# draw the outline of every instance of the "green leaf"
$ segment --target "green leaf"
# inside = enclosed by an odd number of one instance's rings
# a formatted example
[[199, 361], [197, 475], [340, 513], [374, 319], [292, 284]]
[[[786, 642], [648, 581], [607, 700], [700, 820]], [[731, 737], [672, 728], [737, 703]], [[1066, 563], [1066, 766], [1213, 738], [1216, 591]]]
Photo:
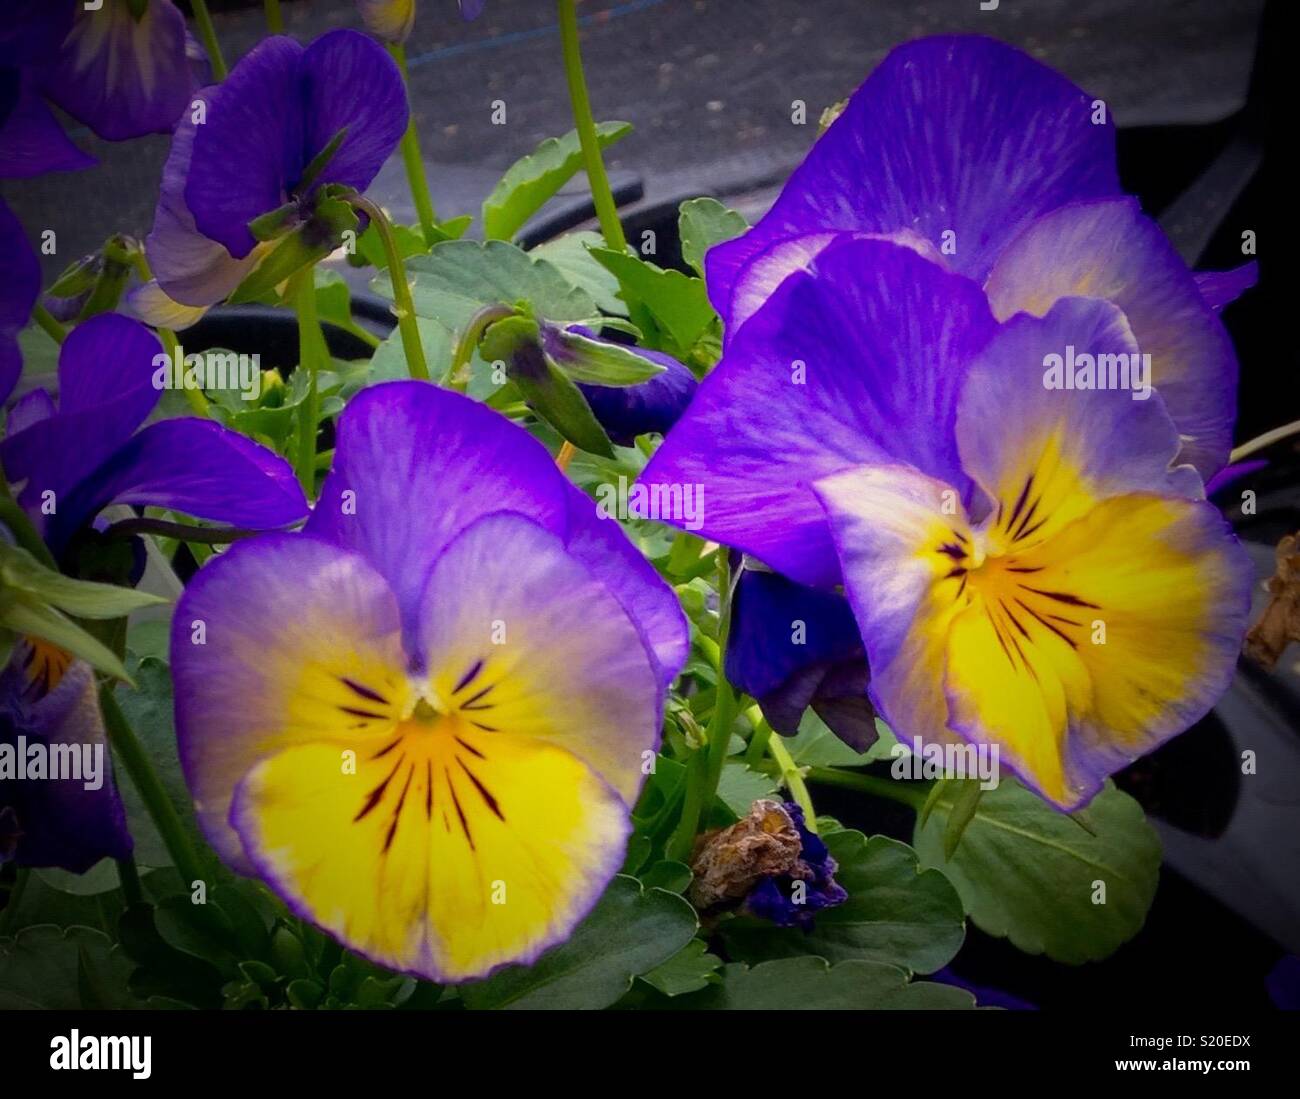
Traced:
[[647, 869], [636, 875], [645, 887], [662, 889], [683, 895], [693, 879], [693, 874], [689, 866], [674, 860], [661, 860], [650, 865]]
[[53, 889], [77, 896], [94, 896], [112, 892], [119, 888], [120, 882], [116, 863], [110, 858], [104, 858], [86, 871], [79, 874], [56, 867], [35, 868], [32, 872]]
[[[598, 311], [589, 293], [573, 286], [557, 268], [504, 241], [451, 241], [436, 245], [428, 254], [412, 258], [406, 267], [416, 313], [458, 334], [474, 314], [486, 305], [527, 302], [535, 315], [557, 322], [573, 322], [589, 318]], [[392, 287], [387, 275], [379, 275], [371, 283], [376, 292], [392, 299]]]
[[772, 796], [779, 786], [774, 777], [761, 772], [751, 770], [742, 763], [732, 762], [724, 766], [718, 788], [718, 795], [738, 818], [746, 816], [755, 800]]
[[678, 357], [685, 356], [717, 316], [708, 299], [704, 282], [673, 270], [666, 270], [628, 254], [605, 248], [591, 248], [591, 255], [618, 279], [625, 301], [640, 303], [649, 311], [655, 321], [673, 340]]
[[[357, 240], [358, 253], [364, 261], [382, 271], [387, 270], [387, 256], [382, 239], [376, 226], [372, 222]], [[412, 227], [394, 223], [392, 229], [399, 256], [404, 260], [427, 252], [428, 247], [419, 227]], [[455, 239], [449, 235], [446, 239]]]
[[910, 846], [882, 835], [869, 838], [856, 830], [841, 830], [822, 837], [838, 866], [835, 877], [849, 895], [844, 904], [817, 913], [811, 933], [796, 929], [775, 929], [770, 923], [746, 917], [727, 922], [721, 930], [732, 958], [752, 962], [787, 956], [815, 955], [837, 962], [857, 959], [879, 962], [921, 973], [935, 972], [955, 956], [964, 939], [964, 912], [960, 896], [941, 872], [919, 866], [917, 854]]
[[909, 982], [906, 971], [876, 962], [856, 960], [830, 965], [825, 959], [811, 956], [770, 961], [751, 968], [743, 963], [725, 965], [721, 972], [721, 981], [700, 992], [675, 1000], [672, 1006], [700, 1010], [890, 1010], [959, 1009], [975, 1007], [972, 995], [952, 986], [930, 982]]
[[841, 767], [861, 766], [869, 761], [869, 754], [859, 753], [834, 734], [815, 712], [810, 709], [805, 712], [800, 724], [799, 731], [795, 737], [786, 739], [786, 745], [795, 763], [800, 766]]
[[[582, 151], [577, 130], [572, 130], [560, 138], [549, 138], [543, 141], [534, 152], [518, 160], [509, 168], [484, 201], [482, 208], [483, 235], [488, 239], [508, 240], [583, 166]], [[630, 133], [633, 126], [626, 122], [604, 122], [596, 125], [597, 144], [603, 149]]]
[[695, 936], [699, 923], [691, 906], [679, 896], [659, 889], [644, 890], [636, 879], [617, 875], [591, 914], [579, 925], [570, 939], [546, 953], [532, 967], [512, 966], [481, 982], [460, 987], [462, 998], [469, 1008], [564, 1009], [601, 1009], [613, 1003], [628, 991], [634, 978], [652, 970], [676, 954]]
[[[417, 327], [426, 363], [434, 380], [442, 377], [450, 366], [455, 340], [454, 334], [441, 323], [421, 317], [416, 317]], [[395, 328], [374, 353], [363, 385], [369, 385], [384, 381], [405, 379], [411, 377], [399, 328]]]
[[624, 387], [638, 384], [651, 379], [664, 372], [665, 367], [643, 356], [626, 346], [592, 339], [579, 333], [563, 329], [554, 329], [553, 334], [558, 346], [549, 350], [568, 377], [576, 383], [615, 387]]
[[962, 836], [976, 811], [983, 792], [979, 779], [952, 780], [953, 801], [944, 832], [943, 845], [945, 860], [951, 860], [961, 841]]
[[13, 601], [0, 612], [0, 625], [18, 633], [30, 635], [46, 640], [85, 662], [98, 671], [116, 678], [129, 681], [127, 672], [115, 654], [89, 633], [53, 608], [33, 602]]
[[76, 579], [66, 576], [43, 565], [22, 548], [0, 541], [0, 591], [11, 589], [28, 594], [75, 617], [97, 620], [106, 620], [124, 616], [135, 610], [168, 602], [159, 596], [125, 587]]
[[624, 317], [627, 313], [627, 305], [618, 296], [619, 284], [617, 279], [590, 254], [589, 247], [603, 247], [603, 238], [594, 231], [577, 231], [538, 245], [529, 251], [530, 256], [549, 262], [561, 272], [571, 285], [587, 292], [602, 313]]
[[[1095, 836], [1015, 781], [1003, 780], [997, 788], [984, 794], [951, 861], [944, 858], [942, 843], [952, 805], [951, 797], [941, 798], [930, 821], [913, 839], [923, 863], [940, 868], [953, 881], [974, 923], [989, 935], [1008, 938], [1019, 950], [1074, 964], [1105, 958], [1141, 929], [1156, 890], [1161, 854], [1160, 840], [1135, 801], [1108, 782], [1083, 813]], [[1105, 903], [1094, 903], [1098, 883], [1105, 883]]]
[[63, 929], [49, 924], [27, 927], [11, 939], [0, 938], [0, 1009], [52, 1009], [57, 1010], [138, 1008], [143, 1006], [130, 991], [128, 982], [135, 965], [108, 936], [91, 928], [76, 926]]
[[716, 977], [716, 972], [721, 963], [721, 959], [707, 951], [707, 944], [699, 939], [692, 939], [682, 950], [656, 968], [640, 977], [665, 996], [672, 997], [698, 991], [707, 987]]
[[700, 275], [704, 275], [704, 257], [708, 250], [716, 244], [739, 237], [749, 227], [746, 219], [739, 213], [729, 209], [713, 198], [701, 197], [681, 204], [679, 215], [679, 234], [683, 259]]

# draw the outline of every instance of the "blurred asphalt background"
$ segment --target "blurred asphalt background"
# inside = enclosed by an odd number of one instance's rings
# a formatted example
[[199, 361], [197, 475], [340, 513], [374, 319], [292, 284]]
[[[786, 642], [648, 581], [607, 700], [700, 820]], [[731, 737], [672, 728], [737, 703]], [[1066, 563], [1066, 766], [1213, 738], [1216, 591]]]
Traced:
[[[631, 121], [636, 130], [607, 154], [613, 175], [643, 179], [646, 205], [706, 193], [728, 196], [754, 216], [810, 145], [821, 109], [848, 95], [893, 45], [921, 35], [948, 32], [984, 32], [1024, 48], [1109, 102], [1120, 126], [1207, 122], [1228, 116], [1244, 101], [1261, 0], [1001, 0], [997, 11], [982, 12], [978, 0], [807, 0], [587, 0], [579, 4], [587, 72], [596, 116]], [[462, 23], [453, 0], [421, 0], [409, 50], [412, 96], [439, 216], [474, 213], [501, 171], [544, 139], [571, 129], [554, 8], [548, 0], [491, 0], [478, 22]], [[47, 226], [59, 233], [59, 255], [45, 258], [47, 278], [118, 229], [143, 235], [149, 227], [168, 138], [153, 137], [114, 146], [82, 131], [77, 140], [101, 161], [90, 171], [3, 183], [0, 189], [34, 237]], [[351, 0], [283, 0], [286, 31], [305, 42], [331, 27], [361, 25]], [[228, 62], [234, 64], [265, 33], [261, 4], [215, 1], [216, 25]], [[399, 160], [394, 156], [371, 191], [402, 220], [415, 221]], [[808, 125], [792, 125], [790, 104], [797, 98], [807, 103]], [[491, 125], [491, 103], [506, 102], [507, 125]]]

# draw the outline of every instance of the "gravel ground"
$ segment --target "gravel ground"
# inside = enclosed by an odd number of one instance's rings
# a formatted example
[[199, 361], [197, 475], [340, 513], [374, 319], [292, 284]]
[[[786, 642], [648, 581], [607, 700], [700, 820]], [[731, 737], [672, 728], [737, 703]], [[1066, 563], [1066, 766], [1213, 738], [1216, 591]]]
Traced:
[[[647, 203], [701, 193], [749, 196], [747, 207], [760, 206], [809, 146], [820, 109], [851, 92], [893, 44], [921, 35], [943, 32], [985, 32], [1027, 49], [1110, 102], [1121, 125], [1209, 121], [1230, 114], [1243, 101], [1261, 0], [1001, 0], [996, 11], [980, 11], [980, 0], [933, 0], [904, 4], [878, 0], [588, 0], [579, 6], [585, 22], [583, 43], [595, 112], [599, 118], [631, 120], [635, 132], [609, 153], [612, 172], [644, 179]], [[553, 5], [543, 0], [490, 0], [486, 14], [475, 23], [461, 23], [452, 0], [423, 0], [409, 47], [415, 107], [435, 201], [443, 216], [474, 211], [502, 170], [542, 140], [571, 128]], [[5, 183], [1, 190], [34, 235], [50, 226], [59, 233], [59, 255], [44, 259], [50, 275], [118, 228], [143, 234], [150, 224], [167, 138], [157, 137], [112, 146], [82, 132], [77, 138], [101, 160], [90, 172]], [[305, 42], [330, 27], [360, 25], [350, 0], [285, 0], [286, 29]], [[217, 26], [229, 62], [249, 50], [264, 32], [260, 6], [218, 5]], [[397, 215], [414, 221], [399, 163], [392, 161], [373, 190]], [[809, 124], [791, 124], [791, 103], [806, 102]], [[506, 125], [490, 122], [495, 99], [506, 103]]]

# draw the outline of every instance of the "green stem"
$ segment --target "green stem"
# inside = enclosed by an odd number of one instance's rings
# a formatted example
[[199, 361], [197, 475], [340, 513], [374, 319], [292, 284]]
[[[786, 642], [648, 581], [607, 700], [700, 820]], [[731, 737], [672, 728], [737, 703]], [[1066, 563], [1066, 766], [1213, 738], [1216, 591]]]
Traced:
[[284, 30], [284, 23], [279, 0], [266, 0], [264, 5], [267, 27], [270, 34], [282, 34]]
[[1271, 430], [1233, 449], [1229, 456], [1229, 463], [1236, 463], [1291, 436], [1300, 434], [1300, 419]]
[[62, 345], [67, 336], [67, 332], [63, 325], [51, 314], [45, 306], [38, 301], [33, 307], [32, 316], [37, 323], [57, 344]]
[[115, 860], [121, 887], [127, 907], [143, 903], [144, 899], [143, 891], [137, 866], [132, 855], [129, 854], [123, 858]]
[[473, 314], [458, 337], [453, 353], [451, 365], [446, 378], [446, 385], [460, 392], [465, 392], [470, 379], [470, 365], [473, 355], [487, 328], [497, 321], [515, 315], [515, 310], [503, 304], [494, 304], [482, 307]]
[[[426, 244], [430, 248], [441, 239], [437, 229], [437, 219], [428, 184], [419, 142], [417, 121], [413, 110], [410, 114], [407, 128], [401, 140], [400, 147], [409, 187]], [[387, 48], [399, 67], [409, 95], [409, 77], [404, 44], [390, 43]]]
[[627, 250], [626, 240], [606, 173], [591, 108], [581, 57], [575, 0], [557, 0], [565, 71], [575, 124], [578, 133], [592, 197], [607, 246], [621, 253]]
[[405, 268], [387, 217], [379, 206], [361, 194], [353, 194], [347, 199], [355, 208], [365, 213], [376, 227], [384, 248], [394, 293], [393, 312], [396, 318], [411, 378], [428, 381], [430, 376], [423, 350], [409, 284], [406, 279]]
[[749, 708], [746, 713], [750, 720], [754, 730], [745, 753], [745, 764], [752, 768], [756, 767], [766, 754], [768, 742], [774, 733], [770, 724], [763, 718], [760, 708], [756, 705]]
[[[201, 418], [209, 418], [211, 414], [209, 401], [201, 388], [184, 386], [183, 391], [186, 399], [195, 415]], [[180, 343], [172, 330], [164, 328], [156, 328], [157, 332], [169, 357], [174, 360]]]
[[863, 773], [843, 771], [832, 768], [812, 766], [806, 770], [806, 779], [814, 783], [836, 786], [881, 797], [907, 805], [918, 811], [924, 806], [929, 787], [920, 783], [894, 781]]
[[205, 0], [192, 0], [191, 5], [203, 44], [210, 62], [215, 82], [223, 81], [229, 73]]
[[310, 500], [313, 494], [315, 483], [315, 463], [320, 404], [318, 385], [318, 373], [322, 363], [328, 363], [328, 352], [321, 329], [317, 309], [314, 265], [298, 275], [294, 296], [299, 338], [299, 369], [306, 369], [309, 373], [308, 395], [300, 406], [297, 443], [298, 453], [295, 468], [304, 491]]
[[803, 810], [805, 825], [809, 831], [816, 833], [817, 829], [815, 810], [801, 771], [791, 756], [780, 735], [770, 733], [767, 739], [767, 748], [772, 759], [779, 769], [781, 781], [788, 789], [794, 802]]
[[711, 804], [716, 793], [726, 758], [733, 724], [739, 709], [739, 703], [735, 692], [725, 675], [725, 660], [729, 631], [731, 592], [729, 564], [725, 553], [718, 553], [719, 624], [718, 669], [715, 705], [706, 732], [706, 747], [692, 758], [682, 815], [667, 847], [668, 856], [684, 862], [689, 857], [704, 809]]
[[133, 783], [161, 836], [177, 870], [188, 888], [195, 882], [205, 880], [203, 866], [180, 817], [161, 782], [146, 750], [135, 734], [119, 705], [112, 683], [104, 683], [100, 689], [100, 700], [108, 742]]

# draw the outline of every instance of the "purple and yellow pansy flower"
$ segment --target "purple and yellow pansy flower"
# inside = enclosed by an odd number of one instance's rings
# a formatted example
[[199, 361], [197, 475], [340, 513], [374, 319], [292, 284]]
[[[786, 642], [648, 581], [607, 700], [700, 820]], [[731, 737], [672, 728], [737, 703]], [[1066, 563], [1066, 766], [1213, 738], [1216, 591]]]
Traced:
[[1053, 804], [1070, 809], [1094, 796], [1106, 776], [1185, 728], [1207, 711], [1229, 682], [1245, 624], [1252, 570], [1191, 466], [1178, 464], [1180, 434], [1158, 390], [1054, 388], [1045, 369], [1052, 355], [1118, 356], [1109, 362], [1137, 363], [1140, 346], [1123, 312], [1110, 302], [1067, 295], [1038, 317], [1023, 311], [1000, 323], [978, 284], [897, 243], [847, 236], [822, 248], [747, 321], [642, 476], [649, 483], [701, 483], [710, 502], [701, 533], [739, 547], [802, 583], [843, 586], [860, 628], [871, 672], [870, 697], [899, 737], [998, 745], [1003, 761]]
[[465, 397], [418, 382], [392, 382], [360, 392], [340, 416], [333, 468], [304, 532], [247, 539], [198, 572], [173, 618], [172, 654], [182, 763], [205, 835], [227, 862], [261, 875], [290, 906], [366, 956], [397, 970], [444, 982], [471, 979], [511, 962], [527, 962], [571, 933], [623, 862], [632, 806], [659, 741], [665, 691], [685, 660], [689, 636], [675, 596], [613, 522], [599, 518], [593, 502], [567, 481], [541, 445], [521, 428]]
[[723, 318], [728, 344], [781, 282], [846, 233], [881, 238], [908, 246], [985, 288], [995, 317], [1002, 321], [1022, 311], [1043, 317], [1058, 299], [1078, 296], [1108, 300], [1122, 309], [1142, 352], [1152, 355], [1154, 381], [1181, 435], [1181, 457], [1208, 479], [1227, 460], [1234, 417], [1237, 362], [1215, 310], [1254, 282], [1254, 264], [1234, 272], [1193, 275], [1156, 225], [1120, 190], [1110, 107], [1022, 52], [986, 37], [929, 37], [895, 48], [871, 75], [790, 178], [771, 210], [748, 232], [709, 251], [706, 267], [710, 296]]
[[365, 190], [402, 137], [410, 113], [400, 71], [381, 46], [357, 31], [339, 30], [326, 33], [305, 48], [284, 35], [267, 38], [238, 63], [224, 82], [203, 89], [175, 132], [164, 169], [159, 201], [145, 248], [156, 279], [132, 296], [131, 306], [144, 320], [179, 327], [192, 322], [208, 307], [227, 298], [275, 244], [255, 239], [248, 223], [292, 203], [296, 208], [284, 224], [310, 227], [317, 197], [329, 183]]

